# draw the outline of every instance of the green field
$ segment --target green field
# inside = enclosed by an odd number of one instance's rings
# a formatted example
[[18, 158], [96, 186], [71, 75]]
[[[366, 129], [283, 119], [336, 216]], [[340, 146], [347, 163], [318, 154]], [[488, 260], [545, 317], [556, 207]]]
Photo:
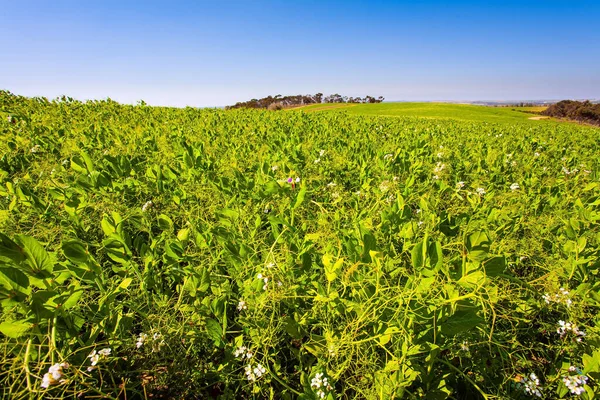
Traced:
[[600, 394], [600, 186], [599, 129], [572, 124], [527, 120], [528, 114], [503, 109], [441, 104], [389, 104], [349, 106], [327, 112], [235, 110], [127, 106], [115, 102], [30, 99], [0, 91], [0, 397], [8, 399], [46, 398], [167, 399], [444, 399], [597, 398]]
[[305, 112], [328, 111], [344, 112], [353, 115], [403, 116], [410, 117], [442, 119], [450, 119], [466, 121], [509, 123], [523, 122], [537, 124], [541, 122], [527, 119], [535, 115], [514, 110], [527, 110], [532, 109], [537, 112], [539, 108], [533, 107], [514, 108], [506, 107], [491, 107], [461, 104], [441, 103], [418, 103], [400, 102], [398, 103], [358, 104], [318, 104], [295, 108], [292, 110]]

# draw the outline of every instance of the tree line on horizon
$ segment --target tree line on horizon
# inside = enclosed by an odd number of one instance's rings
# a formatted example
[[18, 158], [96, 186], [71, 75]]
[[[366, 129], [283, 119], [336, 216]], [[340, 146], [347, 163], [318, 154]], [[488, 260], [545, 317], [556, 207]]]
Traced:
[[545, 110], [541, 112], [542, 115], [560, 118], [564, 118], [600, 126], [600, 104], [594, 104], [588, 100], [584, 101], [564, 100], [550, 106]]
[[283, 96], [279, 94], [275, 96], [269, 96], [259, 99], [253, 99], [243, 102], [238, 102], [234, 105], [225, 107], [227, 109], [246, 108], [269, 109], [274, 110], [297, 106], [325, 103], [380, 103], [384, 100], [384, 96], [375, 97], [368, 95], [363, 98], [359, 97], [343, 96], [339, 94], [332, 94], [328, 96], [324, 96], [322, 92], [312, 95], [297, 95]]

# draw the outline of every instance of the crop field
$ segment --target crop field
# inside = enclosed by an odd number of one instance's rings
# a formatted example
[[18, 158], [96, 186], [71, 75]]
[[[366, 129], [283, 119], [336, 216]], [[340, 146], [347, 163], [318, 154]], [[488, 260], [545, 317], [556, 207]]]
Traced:
[[300, 110], [305, 112], [328, 111], [339, 111], [354, 115], [368, 115], [414, 117], [440, 119], [450, 119], [462, 121], [509, 123], [523, 123], [540, 124], [528, 119], [535, 115], [522, 111], [542, 111], [546, 107], [492, 107], [462, 104], [426, 102], [417, 103], [407, 102], [400, 102], [396, 103], [360, 104], [337, 103], [333, 104], [315, 104], [292, 109], [296, 111]]
[[362, 105], [324, 112], [192, 109], [121, 105], [116, 102], [30, 99], [0, 91], [0, 398], [351, 399], [427, 398], [432, 399], [598, 398], [600, 394], [600, 259], [600, 129], [548, 121], [530, 121], [526, 113], [500, 109], [449, 108], [442, 114], [414, 109], [410, 116], [391, 116], [390, 105]]

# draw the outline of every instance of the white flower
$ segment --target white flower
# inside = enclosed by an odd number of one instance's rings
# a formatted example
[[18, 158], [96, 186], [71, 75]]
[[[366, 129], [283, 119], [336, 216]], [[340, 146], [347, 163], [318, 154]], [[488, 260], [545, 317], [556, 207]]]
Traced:
[[[433, 170], [434, 174], [434, 175], [438, 176], [437, 175], [441, 174], [441, 173], [446, 167], [446, 165], [445, 164], [441, 162], [437, 162], [436, 165]], [[436, 179], [438, 179], [437, 177]]]
[[459, 189], [460, 189], [464, 188], [465, 184], [465, 182], [464, 181], [460, 181], [456, 183], [456, 187]]
[[64, 362], [62, 363], [57, 363], [49, 367], [48, 372], [43, 375], [41, 387], [45, 388], [58, 383], [62, 383], [66, 380], [62, 379], [63, 375], [63, 368], [68, 368], [69, 364]]
[[100, 356], [96, 351], [97, 350], [93, 350], [88, 356], [89, 359], [90, 357], [91, 365], [94, 366], [99, 362]]
[[535, 152], [534, 154], [534, 158], [535, 156], [536, 158], [540, 156], [540, 153], [539, 152]]
[[69, 163], [69, 159], [66, 159], [64, 160], [60, 163], [64, 166], [65, 166]]
[[476, 189], [476, 193], [481, 196], [485, 195], [486, 193], [485, 189], [480, 187]]
[[393, 156], [393, 154], [389, 153], [384, 155], [384, 160], [387, 160], [392, 158]]
[[105, 348], [98, 351], [99, 356], [100, 355], [106, 357], [110, 356], [111, 352], [111, 349], [109, 348]]
[[140, 333], [136, 343], [136, 348], [141, 348], [139, 347], [143, 346], [144, 342], [147, 340], [148, 336], [146, 333]]
[[325, 150], [321, 149], [319, 153], [319, 156], [322, 157], [324, 156], [325, 152]]
[[37, 144], [33, 146], [30, 150], [31, 153], [37, 153], [41, 150], [41, 146], [38, 144]]
[[337, 184], [333, 182], [331, 182], [327, 184], [327, 187], [333, 187], [337, 186]]
[[557, 293], [551, 294], [545, 293], [542, 297], [547, 304], [554, 303], [564, 304], [568, 307], [571, 307], [572, 301], [569, 296], [570, 292], [564, 288], [562, 286]]
[[255, 381], [261, 377], [265, 374], [266, 370], [261, 364], [258, 364], [254, 367], [252, 367], [252, 364], [248, 364], [245, 368], [245, 372], [246, 376], [249, 381]]
[[245, 301], [244, 300], [240, 300], [237, 307], [238, 311], [246, 310], [248, 308]]
[[385, 180], [379, 185], [380, 192], [381, 191], [383, 193], [387, 192], [389, 190], [390, 186], [390, 185], [389, 181]]
[[273, 165], [271, 168], [273, 173], [274, 172], [277, 171], [279, 168], [277, 165]]
[[469, 352], [469, 348], [468, 343], [467, 341], [463, 341], [463, 343], [461, 343], [461, 350], [467, 352]]
[[520, 187], [518, 183], [513, 183], [512, 185], [511, 183], [510, 189], [513, 191], [518, 190]]
[[269, 269], [274, 267], [276, 264], [272, 262], [271, 262], [267, 264], [266, 267], [267, 268]]
[[316, 164], [321, 162], [321, 160], [322, 159], [318, 158], [314, 160], [315, 165]]
[[151, 207], [153, 206], [153, 202], [151, 201], [147, 201], [142, 207], [142, 211], [145, 212]]
[[298, 177], [296, 177], [295, 182], [298, 183], [302, 180]]
[[537, 377], [533, 372], [530, 375], [523, 378], [520, 383], [523, 387], [526, 394], [533, 396], [542, 397], [539, 379]]
[[247, 350], [245, 346], [239, 346], [233, 353], [233, 355], [237, 358], [242, 357], [245, 355], [246, 351]]
[[258, 273], [257, 276], [258, 279], [263, 279], [263, 277], [262, 273]]
[[572, 332], [575, 336], [580, 336], [576, 338], [576, 341], [581, 342], [582, 338], [586, 336], [586, 333], [578, 328], [577, 325], [572, 324], [571, 322], [566, 322], [562, 320], [559, 320], [559, 327], [557, 328], [557, 332], [560, 336], [561, 338], [565, 336], [568, 332]]
[[569, 369], [570, 372], [578, 372], [578, 375], [571, 375], [563, 376], [562, 381], [572, 394], [579, 395], [585, 393], [584, 385], [587, 385], [588, 378], [586, 375], [582, 375], [578, 369], [572, 366]]
[[436, 156], [439, 158], [442, 158], [443, 156], [443, 152], [438, 152]]

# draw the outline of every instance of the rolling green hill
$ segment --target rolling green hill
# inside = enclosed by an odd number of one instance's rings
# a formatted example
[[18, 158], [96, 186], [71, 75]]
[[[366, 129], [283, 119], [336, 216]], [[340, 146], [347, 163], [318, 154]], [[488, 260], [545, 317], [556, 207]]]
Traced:
[[492, 107], [460, 104], [442, 103], [390, 103], [368, 104], [318, 104], [292, 109], [296, 111], [313, 112], [321, 111], [336, 112], [345, 112], [349, 114], [374, 115], [385, 116], [407, 116], [429, 118], [436, 118], [451, 119], [471, 121], [504, 122], [512, 123], [519, 122], [523, 122], [535, 124], [546, 123], [550, 121], [530, 120], [532, 114], [514, 110], [508, 107]]

